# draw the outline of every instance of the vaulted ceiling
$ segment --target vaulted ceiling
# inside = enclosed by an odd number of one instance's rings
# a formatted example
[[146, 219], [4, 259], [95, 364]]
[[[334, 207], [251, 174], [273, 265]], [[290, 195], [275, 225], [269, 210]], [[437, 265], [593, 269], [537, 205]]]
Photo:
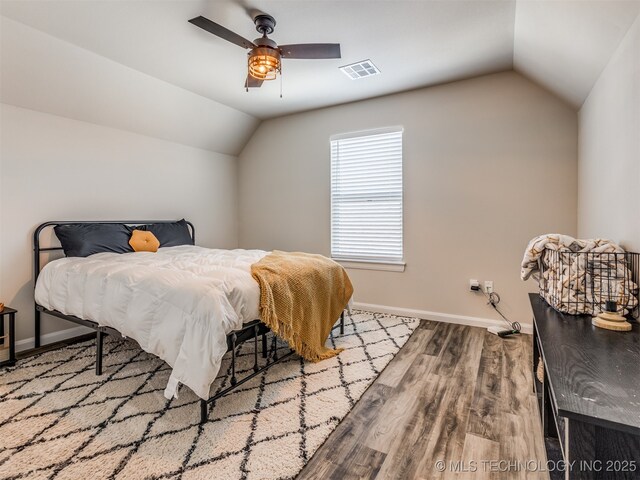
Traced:
[[[640, 0], [621, 1], [541, 0], [350, 1], [274, 0], [166, 1], [2, 0], [2, 15], [133, 69], [258, 118], [265, 118], [383, 95], [513, 68], [538, 82], [578, 109], [618, 44], [640, 11]], [[279, 97], [280, 81], [268, 82], [261, 88], [245, 92], [246, 51], [190, 25], [186, 20], [201, 14], [250, 39], [258, 37], [249, 14], [251, 8], [272, 14], [278, 22], [272, 38], [281, 43], [340, 42], [343, 58], [336, 60], [284, 60], [282, 80], [283, 98]], [[354, 81], [338, 71], [338, 66], [370, 58], [383, 71], [381, 75]]]
[[640, 12], [640, 1], [581, 0], [557, 1], [517, 0], [516, 7], [514, 45], [514, 68], [552, 91], [575, 107], [580, 107], [620, 42]]

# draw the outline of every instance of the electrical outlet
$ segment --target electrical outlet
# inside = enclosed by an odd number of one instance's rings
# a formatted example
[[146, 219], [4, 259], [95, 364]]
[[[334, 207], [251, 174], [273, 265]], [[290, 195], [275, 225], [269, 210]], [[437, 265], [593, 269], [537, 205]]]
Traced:
[[470, 279], [469, 282], [470, 287], [470, 291], [476, 291], [480, 290], [480, 282], [476, 279]]
[[493, 293], [493, 281], [489, 280], [488, 280], [484, 282], [485, 293], [489, 294]]

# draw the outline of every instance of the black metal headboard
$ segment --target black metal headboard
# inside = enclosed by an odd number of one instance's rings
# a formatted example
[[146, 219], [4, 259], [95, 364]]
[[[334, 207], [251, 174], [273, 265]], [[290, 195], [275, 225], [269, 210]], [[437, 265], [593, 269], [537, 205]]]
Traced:
[[[96, 221], [50, 221], [40, 224], [35, 230], [33, 238], [34, 260], [34, 287], [40, 272], [40, 256], [42, 252], [57, 251], [64, 249], [61, 247], [50, 247], [40, 248], [40, 233], [46, 228], [52, 226], [76, 224], [122, 224], [127, 225], [162, 224], [174, 223], [176, 220], [130, 220], [120, 221], [116, 220], [110, 221], [98, 220]], [[186, 221], [187, 225], [189, 226], [192, 240], [195, 245], [195, 230], [194, 226], [191, 222]]]

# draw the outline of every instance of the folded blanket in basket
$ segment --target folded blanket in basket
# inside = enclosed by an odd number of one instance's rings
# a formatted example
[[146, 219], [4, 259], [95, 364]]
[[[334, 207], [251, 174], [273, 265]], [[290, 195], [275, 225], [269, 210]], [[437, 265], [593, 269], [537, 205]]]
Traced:
[[557, 310], [572, 314], [596, 314], [603, 308], [605, 301], [610, 299], [618, 302], [619, 311], [624, 314], [637, 306], [637, 286], [631, 279], [631, 272], [623, 256], [625, 252], [620, 246], [609, 240], [602, 239], [580, 240], [566, 235], [556, 234], [548, 234], [536, 237], [529, 242], [521, 265], [521, 279], [526, 280], [532, 275], [539, 283], [541, 295]]
[[320, 255], [274, 251], [251, 266], [252, 277], [260, 284], [260, 319], [273, 330], [275, 334], [288, 342], [291, 347], [304, 358], [315, 362], [334, 356], [341, 351], [325, 347], [325, 343], [333, 326], [353, 294], [353, 287], [345, 270], [337, 263]]
[[609, 253], [625, 253], [623, 249], [612, 241], [604, 239], [580, 240], [567, 235], [557, 234], [546, 234], [535, 237], [531, 240], [527, 246], [521, 266], [521, 280], [527, 280], [534, 273], [538, 271], [538, 261], [542, 256], [546, 249], [564, 252], [586, 252]]

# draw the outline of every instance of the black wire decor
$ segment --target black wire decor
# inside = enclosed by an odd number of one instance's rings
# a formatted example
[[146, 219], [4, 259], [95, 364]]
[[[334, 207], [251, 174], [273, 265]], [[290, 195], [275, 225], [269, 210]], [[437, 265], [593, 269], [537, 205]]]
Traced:
[[576, 315], [582, 314], [595, 315], [606, 310], [607, 301], [615, 301], [617, 305], [617, 313], [637, 319], [640, 313], [638, 284], [640, 273], [640, 254], [633, 252], [616, 253], [610, 252], [567, 252], [547, 249], [538, 261], [539, 271], [539, 293], [553, 308], [561, 312]]
[[[205, 423], [208, 418], [210, 404], [265, 371], [269, 368], [294, 354], [292, 349], [282, 355], [278, 355], [277, 341], [275, 335], [269, 347], [266, 334], [270, 331], [268, 326], [257, 319], [244, 324], [242, 328], [227, 335], [227, 352], [231, 352], [231, 375], [230, 386], [206, 400], [200, 399], [200, 424]], [[45, 313], [93, 329], [96, 333], [96, 358], [95, 369], [96, 375], [102, 375], [102, 359], [104, 335], [111, 335], [118, 339], [123, 337], [115, 328], [100, 325], [96, 322], [65, 314], [56, 310], [49, 310], [35, 302], [35, 315], [34, 319], [35, 337], [35, 348], [41, 347], [41, 314]], [[41, 270], [41, 256], [43, 252], [62, 251], [62, 247], [41, 247], [40, 238], [42, 231], [49, 227], [60, 225], [85, 224], [121, 224], [133, 226], [147, 224], [174, 223], [174, 220], [130, 221], [51, 221], [43, 223], [36, 228], [33, 238], [34, 264], [34, 289]], [[254, 343], [254, 363], [251, 373], [239, 379], [237, 375], [236, 361], [237, 351], [241, 344], [252, 339]], [[333, 327], [340, 329], [340, 334], [344, 334], [344, 310], [339, 317], [339, 324]], [[195, 230], [192, 222], [187, 222], [192, 240], [195, 245]], [[261, 366], [259, 360], [259, 350], [264, 361]], [[260, 336], [262, 345], [258, 349], [258, 343]]]

